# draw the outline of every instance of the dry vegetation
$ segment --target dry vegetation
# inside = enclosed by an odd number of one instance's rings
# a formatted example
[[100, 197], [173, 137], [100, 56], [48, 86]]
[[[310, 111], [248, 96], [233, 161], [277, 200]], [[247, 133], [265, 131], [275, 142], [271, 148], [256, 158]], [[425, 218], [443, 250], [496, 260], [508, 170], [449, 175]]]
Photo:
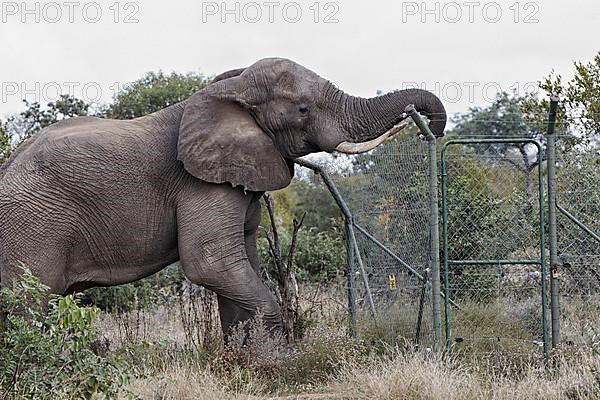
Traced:
[[[600, 315], [574, 300], [565, 303], [566, 316], [563, 326], [566, 337], [578, 336], [578, 342], [569, 342], [561, 353], [554, 354], [552, 364], [546, 369], [538, 357], [512, 355], [485, 357], [464, 352], [451, 363], [437, 357], [426, 349], [418, 350], [412, 345], [412, 338], [403, 338], [403, 332], [410, 332], [412, 326], [405, 316], [384, 316], [378, 325], [366, 318], [361, 320], [359, 328], [363, 341], [356, 341], [346, 334], [343, 294], [319, 290], [303, 297], [312, 299], [304, 304], [310, 317], [303, 337], [292, 352], [280, 341], [270, 337], [260, 323], [254, 323], [246, 346], [235, 340], [227, 349], [222, 349], [215, 307], [204, 293], [180, 304], [118, 316], [103, 314], [96, 322], [113, 348], [127, 346], [133, 362], [144, 372], [144, 376], [130, 383], [128, 388], [134, 395], [147, 399], [398, 399], [600, 399], [600, 350], [595, 331]], [[520, 334], [530, 325], [531, 304], [514, 304], [507, 314], [497, 318], [488, 318], [489, 310], [471, 305], [463, 314], [462, 319], [494, 321], [505, 328]], [[394, 338], [389, 335], [390, 330], [398, 333]], [[484, 331], [493, 327], [479, 327]]]

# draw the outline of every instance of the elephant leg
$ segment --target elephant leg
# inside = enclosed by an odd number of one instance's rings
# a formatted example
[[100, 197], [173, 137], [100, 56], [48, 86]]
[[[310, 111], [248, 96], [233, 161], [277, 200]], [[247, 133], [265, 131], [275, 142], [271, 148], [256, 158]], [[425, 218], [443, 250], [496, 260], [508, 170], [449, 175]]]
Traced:
[[[220, 295], [217, 296], [218, 301], [221, 325], [226, 342], [228, 342], [229, 336], [231, 329], [237, 326], [241, 322], [248, 320], [252, 315], [239, 306], [234, 302]], [[256, 232], [245, 235], [245, 247], [247, 256], [252, 267], [258, 276], [260, 276], [260, 268], [256, 243]]]
[[[243, 191], [230, 187], [228, 191], [240, 191], [234, 195], [221, 196], [210, 201], [182, 201], [178, 208], [179, 252], [182, 266], [185, 274], [192, 282], [202, 285], [215, 292], [218, 296], [224, 334], [227, 335], [234, 324], [248, 320], [260, 309], [267, 326], [273, 330], [281, 330], [281, 315], [276, 300], [263, 283], [252, 264], [246, 248], [245, 222], [248, 209], [253, 203], [244, 198]], [[213, 220], [206, 221], [205, 215], [210, 215]]]

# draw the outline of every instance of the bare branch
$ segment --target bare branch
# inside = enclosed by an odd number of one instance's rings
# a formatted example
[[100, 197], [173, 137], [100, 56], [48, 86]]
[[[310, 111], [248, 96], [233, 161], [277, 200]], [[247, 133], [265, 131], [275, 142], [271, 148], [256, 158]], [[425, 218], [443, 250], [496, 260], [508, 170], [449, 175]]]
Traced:
[[282, 280], [285, 274], [285, 265], [282, 260], [279, 236], [276, 224], [274, 206], [274, 201], [269, 194], [264, 194], [264, 200], [269, 216], [271, 228], [266, 235], [277, 272], [277, 279], [281, 287], [282, 284]]
[[504, 157], [500, 160], [510, 164], [521, 172], [525, 174], [527, 172], [523, 167], [513, 160], [507, 157]]
[[295, 218], [293, 221], [293, 226], [292, 239], [289, 251], [288, 252], [287, 271], [293, 271], [293, 260], [296, 247], [297, 243], [297, 237], [306, 215], [306, 210], [298, 222]]
[[300, 221], [293, 219], [293, 229], [291, 242], [287, 257], [287, 265], [282, 256], [281, 251], [281, 246], [275, 216], [275, 209], [274, 202], [271, 196], [265, 193], [264, 198], [270, 220], [270, 230], [266, 232], [266, 237], [269, 245], [269, 249], [273, 260], [277, 276], [278, 287], [277, 295], [282, 314], [283, 327], [288, 344], [292, 344], [295, 342], [294, 331], [294, 327], [300, 317], [299, 291], [294, 271], [293, 260], [297, 242], [298, 233], [303, 223], [306, 213], [304, 213]]
[[278, 231], [277, 231], [274, 208], [274, 202], [272, 198], [269, 194], [264, 194], [264, 200], [266, 207], [268, 211], [271, 227], [272, 237], [273, 235], [273, 241], [275, 249], [279, 252], [280, 247]]

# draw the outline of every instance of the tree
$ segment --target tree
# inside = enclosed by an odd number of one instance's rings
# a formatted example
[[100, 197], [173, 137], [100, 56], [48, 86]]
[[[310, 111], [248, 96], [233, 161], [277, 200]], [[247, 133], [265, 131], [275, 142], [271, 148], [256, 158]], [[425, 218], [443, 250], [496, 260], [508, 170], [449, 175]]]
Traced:
[[143, 116], [160, 110], [166, 107], [177, 103], [186, 99], [197, 91], [203, 88], [209, 83], [210, 79], [201, 74], [192, 73], [184, 74], [173, 72], [169, 75], [164, 74], [161, 70], [157, 72], [148, 72], [141, 78], [126, 85], [122, 91], [115, 96], [113, 104], [109, 106], [105, 113], [106, 117], [120, 119], [130, 119]]
[[311, 173], [306, 180], [300, 179], [293, 180], [290, 186], [285, 189], [290, 199], [291, 210], [295, 218], [299, 219], [305, 210], [307, 213], [305, 220], [305, 225], [309, 230], [313, 230], [319, 233], [324, 232], [330, 232], [342, 225], [342, 216], [330, 193], [326, 188], [324, 184], [320, 182], [321, 178], [317, 175]]
[[532, 197], [534, 184], [532, 176], [534, 170], [543, 161], [546, 141], [544, 134], [545, 130], [542, 125], [532, 123], [527, 117], [523, 110], [524, 104], [530, 101], [529, 97], [512, 96], [504, 92], [499, 94], [493, 103], [487, 107], [471, 107], [468, 112], [453, 118], [456, 125], [447, 135], [451, 138], [484, 138], [519, 139], [525, 138], [534, 139], [542, 144], [542, 152], [533, 151], [531, 143], [496, 143], [477, 146], [477, 151], [492, 157], [491, 162], [498, 160], [508, 163], [525, 176], [527, 197]]
[[0, 165], [4, 163], [4, 162], [10, 155], [12, 151], [11, 137], [8, 133], [5, 128], [5, 123], [0, 120]]
[[[279, 236], [282, 251], [287, 251], [291, 245], [292, 239], [289, 233], [293, 231], [294, 225], [294, 220], [304, 220], [303, 229], [299, 231], [295, 253], [297, 279], [302, 281], [325, 282], [329, 281], [345, 268], [345, 251], [343, 239], [343, 224], [339, 210], [329, 192], [317, 182], [308, 182], [304, 180], [295, 179], [289, 187], [269, 194], [274, 200], [274, 214], [278, 224], [281, 228]], [[258, 235], [258, 247], [261, 266], [266, 269], [266, 273], [272, 275], [276, 274], [266, 235], [271, 225], [269, 214], [264, 206], [262, 210], [261, 228]]]
[[30, 103], [26, 100], [22, 100], [26, 106], [26, 110], [18, 114], [12, 115], [5, 121], [0, 124], [0, 163], [4, 162], [16, 148], [24, 141], [42, 129], [56, 122], [73, 117], [88, 115], [89, 104], [82, 100], [67, 94], [62, 94], [56, 101], [47, 103], [47, 105], [44, 109], [39, 102]]
[[[560, 96], [562, 106], [559, 110], [558, 121], [564, 123], [560, 126], [564, 130], [570, 129], [578, 143], [585, 144], [600, 140], [600, 50], [591, 62], [587, 63], [579, 62], [574, 62], [575, 76], [569, 81], [563, 84], [563, 78], [553, 70], [548, 76], [538, 82], [538, 86], [547, 93]], [[538, 100], [533, 97], [524, 103], [524, 109], [531, 117], [537, 117], [538, 121], [545, 121], [546, 110], [550, 107], [547, 99]]]

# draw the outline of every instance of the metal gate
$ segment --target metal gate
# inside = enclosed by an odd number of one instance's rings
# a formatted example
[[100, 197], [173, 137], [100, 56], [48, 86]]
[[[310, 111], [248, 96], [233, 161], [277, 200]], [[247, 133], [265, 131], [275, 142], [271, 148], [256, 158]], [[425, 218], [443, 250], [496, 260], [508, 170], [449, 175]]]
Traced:
[[[542, 160], [542, 148], [540, 143], [532, 139], [459, 139], [446, 142], [441, 151], [442, 205], [443, 229], [442, 233], [445, 309], [445, 341], [448, 354], [509, 355], [528, 359], [548, 356], [548, 333], [546, 295], [546, 270], [544, 244], [544, 192], [542, 168], [528, 177], [526, 188], [516, 169], [489, 150], [495, 146], [522, 144]], [[449, 303], [451, 297], [457, 305]]]

